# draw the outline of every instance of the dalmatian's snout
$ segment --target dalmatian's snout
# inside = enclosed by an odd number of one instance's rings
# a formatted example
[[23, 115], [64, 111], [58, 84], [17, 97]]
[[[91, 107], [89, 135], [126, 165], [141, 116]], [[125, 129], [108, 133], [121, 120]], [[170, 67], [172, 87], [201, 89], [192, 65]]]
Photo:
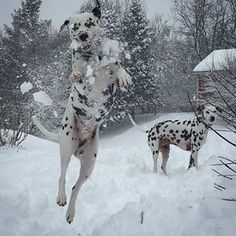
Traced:
[[84, 42], [87, 41], [89, 36], [88, 33], [84, 32], [86, 33], [82, 33], [79, 35], [79, 39]]
[[210, 117], [210, 122], [214, 122], [215, 121], [215, 117], [213, 116]]

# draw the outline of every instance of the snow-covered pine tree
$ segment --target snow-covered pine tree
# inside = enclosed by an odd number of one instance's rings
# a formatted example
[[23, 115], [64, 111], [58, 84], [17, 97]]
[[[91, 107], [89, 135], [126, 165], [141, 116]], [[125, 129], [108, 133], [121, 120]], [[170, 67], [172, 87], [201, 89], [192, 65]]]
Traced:
[[49, 29], [50, 21], [45, 21], [39, 20], [39, 9], [41, 4], [41, 0], [26, 0], [22, 2], [21, 7], [12, 14], [12, 26], [4, 26], [4, 36], [2, 39], [2, 47], [1, 60], [2, 64], [0, 73], [2, 82], [1, 91], [2, 102], [4, 103], [4, 109], [1, 113], [3, 118], [1, 124], [3, 126], [12, 129], [17, 129], [20, 125], [21, 129], [25, 124], [25, 130], [27, 130], [30, 123], [32, 109], [29, 98], [29, 93], [21, 94], [20, 86], [24, 81], [29, 81], [28, 70], [29, 64], [35, 62], [39, 56], [46, 52], [45, 47], [49, 39]]
[[122, 22], [122, 40], [125, 45], [125, 59], [123, 63], [128, 70], [131, 75], [133, 79], [134, 85], [132, 89], [132, 93], [127, 93], [124, 99], [125, 107], [122, 108], [134, 114], [136, 112], [146, 113], [155, 111], [157, 106], [159, 105], [159, 101], [158, 90], [156, 86], [157, 83], [155, 73], [155, 64], [153, 48], [153, 41], [154, 33], [150, 23], [147, 18], [145, 10], [140, 0], [131, 0], [129, 3], [124, 15]]
[[121, 25], [122, 13], [122, 9], [121, 4], [119, 0], [114, 1], [108, 0], [104, 0], [102, 3], [102, 15], [101, 24], [100, 24], [103, 31], [102, 37], [105, 38], [107, 38], [119, 41], [121, 36]]

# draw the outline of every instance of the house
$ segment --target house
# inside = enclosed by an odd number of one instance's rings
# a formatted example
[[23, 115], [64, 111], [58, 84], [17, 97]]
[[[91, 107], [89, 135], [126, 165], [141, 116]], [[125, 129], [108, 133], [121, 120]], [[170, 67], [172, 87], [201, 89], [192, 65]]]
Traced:
[[223, 84], [224, 83], [223, 79], [227, 79], [227, 77], [230, 77], [229, 72], [236, 69], [236, 49], [224, 49], [220, 50], [215, 50], [211, 53], [196, 66], [193, 71], [197, 79], [197, 85], [196, 100], [198, 101], [203, 99], [204, 100], [208, 100], [209, 97], [213, 98], [217, 99], [218, 94], [217, 94], [215, 86], [217, 84], [214, 82], [221, 80]]

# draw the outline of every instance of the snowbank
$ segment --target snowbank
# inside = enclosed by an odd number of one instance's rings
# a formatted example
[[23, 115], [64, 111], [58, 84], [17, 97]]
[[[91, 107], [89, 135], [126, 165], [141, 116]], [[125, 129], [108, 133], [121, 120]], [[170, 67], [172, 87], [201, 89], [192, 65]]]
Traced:
[[[73, 236], [148, 236], [152, 235], [191, 236], [220, 236], [224, 235], [231, 236], [235, 235], [236, 227], [236, 203], [219, 200], [223, 197], [229, 197], [228, 193], [215, 190], [213, 186], [215, 182], [225, 185], [234, 190], [231, 194], [236, 195], [234, 181], [225, 180], [217, 176], [211, 169], [213, 163], [217, 163], [217, 155], [222, 155], [234, 158], [236, 149], [219, 139], [214, 133], [210, 132], [207, 142], [199, 154], [200, 170], [186, 170], [189, 158], [189, 152], [183, 151], [176, 147], [172, 146], [167, 169], [169, 176], [164, 176], [159, 167], [157, 175], [152, 173], [152, 163], [151, 154], [146, 142], [146, 135], [132, 127], [122, 134], [100, 140], [98, 158], [93, 174], [86, 184], [82, 188], [77, 200], [75, 221], [70, 225], [65, 221], [66, 208], [61, 208], [56, 205], [56, 200], [59, 171], [59, 156], [58, 145], [48, 141], [30, 136], [23, 144], [23, 148], [19, 150], [13, 149], [0, 149], [0, 235], [9, 236], [43, 236]], [[66, 190], [68, 198], [78, 176], [79, 162], [73, 158], [68, 169]], [[158, 120], [173, 119], [190, 115], [188, 114], [172, 114], [163, 116]], [[156, 121], [141, 125], [146, 128], [152, 126]], [[229, 138], [236, 140], [231, 133], [224, 133]], [[141, 214], [143, 213], [143, 223], [141, 224]]]

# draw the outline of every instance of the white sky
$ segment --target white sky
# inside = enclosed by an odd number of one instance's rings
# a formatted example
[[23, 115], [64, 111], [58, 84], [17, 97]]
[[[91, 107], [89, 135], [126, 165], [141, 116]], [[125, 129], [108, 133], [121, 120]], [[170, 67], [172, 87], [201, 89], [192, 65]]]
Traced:
[[[79, 7], [81, 0], [42, 0], [41, 13], [41, 19], [52, 19], [53, 26], [59, 27], [63, 23], [65, 19], [74, 14]], [[10, 24], [11, 20], [11, 15], [14, 9], [18, 9], [21, 5], [21, 0], [0, 0], [0, 28], [3, 28], [3, 24]], [[156, 13], [162, 15], [166, 18], [168, 18], [170, 14], [170, 10], [172, 5], [172, 0], [143, 0], [146, 4], [150, 15], [154, 15]]]

